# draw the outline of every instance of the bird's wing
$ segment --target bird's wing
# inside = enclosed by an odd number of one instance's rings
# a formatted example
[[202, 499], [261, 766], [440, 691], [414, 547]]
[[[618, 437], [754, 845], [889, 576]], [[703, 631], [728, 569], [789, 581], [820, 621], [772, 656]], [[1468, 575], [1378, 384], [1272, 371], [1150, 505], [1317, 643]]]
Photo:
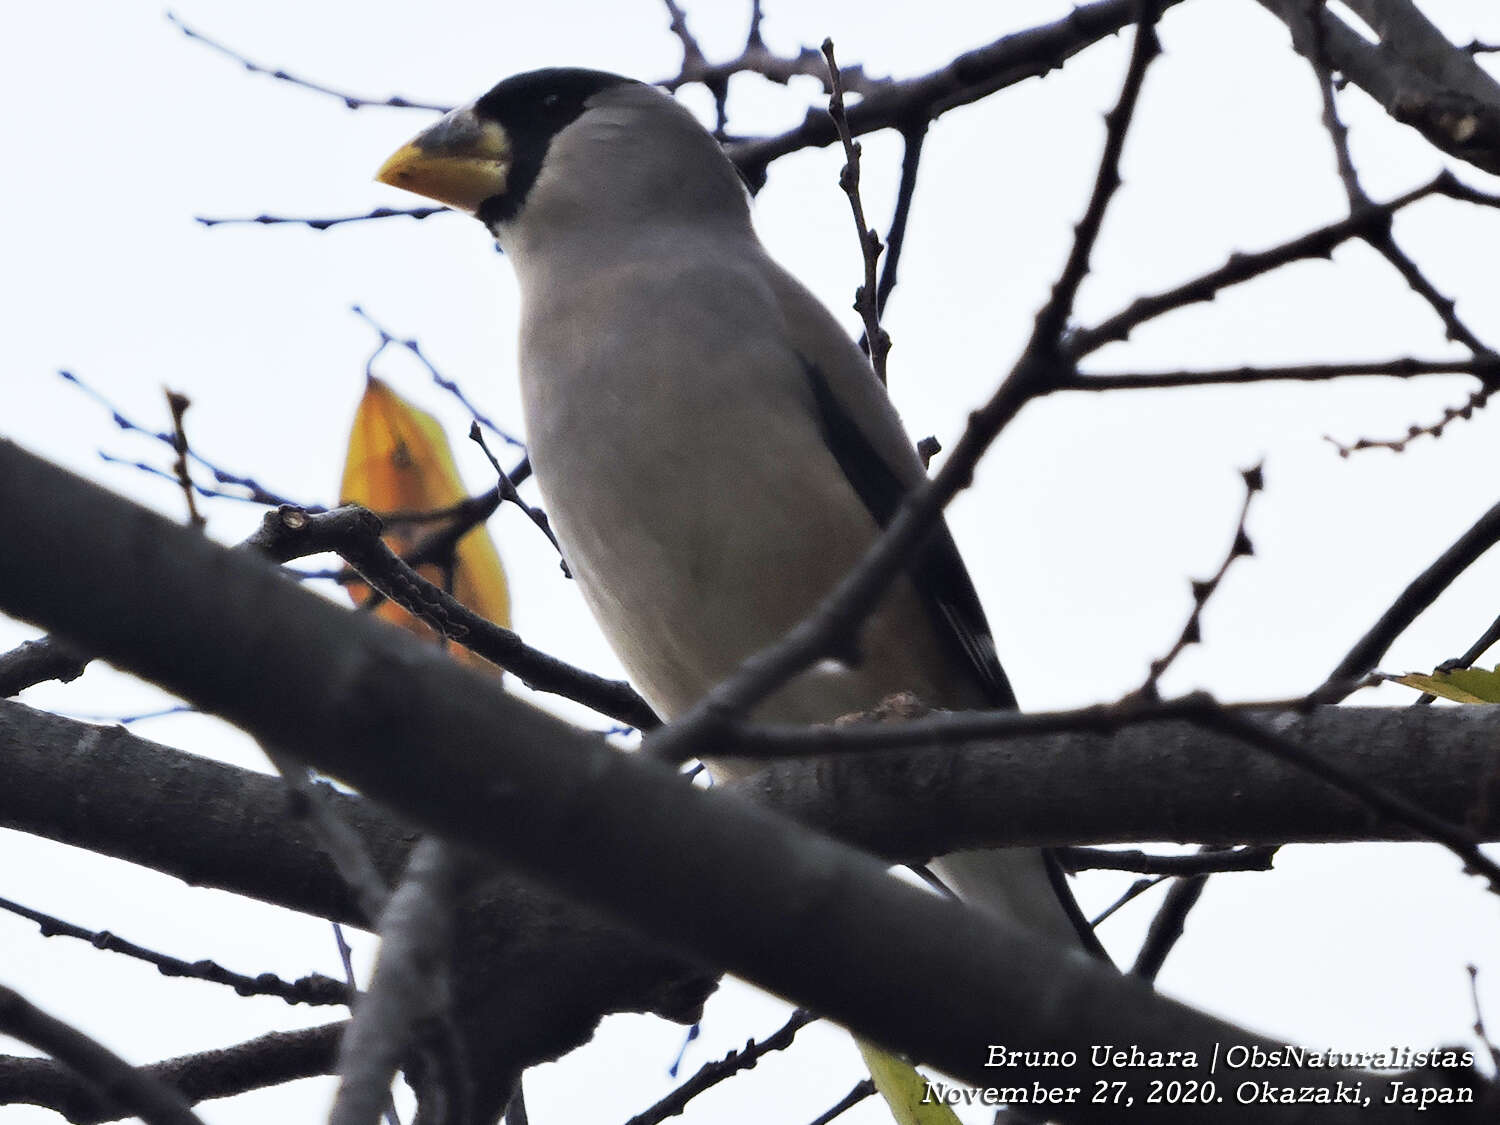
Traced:
[[[1001, 666], [981, 603], [946, 524], [940, 520], [908, 565], [907, 574], [931, 612], [936, 629], [982, 687], [985, 701], [994, 708], [1014, 708], [1017, 701]], [[804, 356], [803, 361], [827, 444], [848, 481], [878, 524], [884, 528], [894, 517], [914, 482], [902, 478], [882, 456], [846, 403], [838, 397], [823, 369]]]
[[[812, 297], [801, 298], [799, 283], [785, 274], [776, 279], [788, 294], [782, 303], [803, 364], [826, 443], [848, 481], [879, 526], [887, 526], [906, 496], [926, 475], [891, 403], [862, 355]], [[1073, 896], [1051, 851], [1000, 849], [959, 853], [932, 864], [935, 871], [963, 898], [1061, 937], [1072, 935], [1089, 953], [1108, 962], [1108, 956]], [[983, 705], [1014, 709], [1017, 701], [999, 661], [986, 618], [972, 582], [946, 525], [941, 520], [908, 565], [908, 574], [944, 644], [980, 687]]]
[[[907, 494], [926, 479], [924, 469], [886, 393], [873, 374], [868, 362], [825, 308], [793, 278], [771, 262], [769, 271], [792, 340], [804, 367], [826, 442], [847, 479], [879, 527], [889, 525]], [[908, 575], [926, 605], [934, 627], [958, 666], [968, 669], [980, 694], [970, 705], [1015, 708], [1015, 696], [998, 659], [989, 625], [973, 584], [945, 522], [940, 521], [908, 565]], [[949, 700], [928, 701], [947, 705]]]

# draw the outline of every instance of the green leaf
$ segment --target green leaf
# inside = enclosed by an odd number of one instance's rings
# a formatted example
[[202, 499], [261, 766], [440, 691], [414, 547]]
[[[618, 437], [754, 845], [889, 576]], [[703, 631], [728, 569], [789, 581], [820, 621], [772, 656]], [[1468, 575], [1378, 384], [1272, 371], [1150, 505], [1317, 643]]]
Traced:
[[951, 1107], [936, 1101], [923, 1102], [927, 1080], [910, 1063], [861, 1039], [855, 1040], [877, 1089], [888, 1105], [897, 1125], [960, 1125], [959, 1119]]
[[1500, 703], [1500, 664], [1489, 670], [1473, 668], [1426, 674], [1411, 674], [1396, 678], [1396, 682], [1439, 697], [1462, 703]]

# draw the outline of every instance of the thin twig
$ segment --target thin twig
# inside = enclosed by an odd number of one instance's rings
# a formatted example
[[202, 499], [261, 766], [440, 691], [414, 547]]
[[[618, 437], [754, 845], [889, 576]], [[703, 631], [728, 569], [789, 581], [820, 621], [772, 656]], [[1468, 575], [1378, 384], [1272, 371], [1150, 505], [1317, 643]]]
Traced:
[[527, 503], [519, 494], [511, 476], [504, 470], [484, 439], [483, 432], [477, 420], [471, 423], [469, 438], [478, 445], [489, 461], [499, 480], [498, 491], [500, 498], [517, 506], [544, 535], [558, 553], [562, 572], [568, 578], [572, 577], [560, 545], [550, 526], [550, 522], [544, 511]]
[[1076, 227], [1068, 258], [1054, 286], [1049, 301], [1038, 316], [1035, 336], [1054, 348], [1060, 345], [1072, 313], [1078, 290], [1090, 270], [1090, 259], [1109, 206], [1122, 182], [1119, 171], [1119, 163], [1147, 68], [1161, 50], [1155, 31], [1155, 22], [1159, 14], [1157, 3], [1141, 0], [1136, 6], [1137, 22], [1136, 38], [1119, 98], [1105, 118], [1106, 134], [1104, 150], [1099, 161], [1094, 185], [1084, 215]]
[[[149, 428], [131, 419], [109, 399], [71, 371], [59, 369], [58, 375], [110, 412], [112, 421], [123, 431], [140, 434], [161, 443], [176, 453], [176, 439], [174, 434]], [[189, 448], [186, 453], [190, 460], [210, 472], [218, 483], [238, 486], [249, 490], [250, 496], [243, 498], [262, 505], [295, 505], [295, 501], [265, 488], [251, 478], [240, 476], [224, 470]], [[141, 463], [135, 463], [135, 467], [158, 474], [177, 484], [178, 476]], [[199, 486], [195, 485], [201, 495], [214, 495]], [[107, 462], [120, 460], [104, 455]], [[310, 510], [318, 510], [316, 505], [305, 505]]]
[[1466, 966], [1468, 973], [1471, 999], [1474, 1015], [1473, 1031], [1486, 1049], [1490, 1057], [1492, 1067], [1500, 1069], [1500, 1049], [1489, 1037], [1483, 1015], [1477, 986], [1478, 968], [1473, 963]]
[[1383, 203], [1376, 204], [1264, 251], [1232, 254], [1223, 265], [1171, 289], [1134, 299], [1127, 307], [1090, 328], [1071, 332], [1065, 348], [1066, 357], [1076, 361], [1110, 343], [1127, 339], [1131, 331], [1143, 323], [1192, 304], [1213, 299], [1220, 292], [1273, 271], [1295, 261], [1329, 257], [1334, 249], [1389, 222], [1390, 217], [1416, 202], [1436, 195], [1491, 208], [1500, 207], [1500, 197], [1469, 188], [1445, 170], [1428, 182]]
[[[1349, 151], [1348, 132], [1337, 111], [1332, 70], [1326, 54], [1324, 15], [1325, 0], [1307, 0], [1308, 7], [1300, 20], [1293, 20], [1293, 38], [1303, 40], [1298, 48], [1308, 59], [1315, 75], [1323, 105], [1322, 120], [1334, 151], [1339, 175], [1352, 215], [1371, 206], [1371, 200], [1359, 179]], [[1362, 236], [1364, 241], [1381, 255], [1397, 270], [1412, 290], [1428, 304], [1443, 322], [1448, 339], [1465, 345], [1480, 358], [1492, 360], [1497, 356], [1456, 314], [1456, 302], [1440, 293], [1409, 255], [1396, 243], [1390, 220], [1373, 226]], [[1413, 439], [1424, 436], [1438, 437], [1453, 420], [1466, 419], [1486, 405], [1496, 387], [1488, 384], [1472, 394], [1463, 406], [1447, 408], [1438, 422], [1422, 426], [1412, 425], [1404, 436], [1394, 439], [1361, 439], [1349, 445], [1327, 437], [1344, 458], [1359, 450], [1384, 448], [1401, 453]]]
[[178, 704], [130, 714], [80, 712], [72, 710], [56, 710], [52, 713], [85, 722], [111, 724], [127, 727], [144, 721], [184, 714], [200, 714], [199, 709], [189, 704]]
[[373, 364], [388, 347], [394, 345], [406, 350], [423, 366], [437, 386], [453, 395], [460, 402], [473, 418], [510, 446], [524, 450], [524, 442], [497, 425], [468, 398], [457, 382], [446, 377], [430, 360], [415, 337], [405, 338], [392, 334], [363, 307], [358, 304], [351, 306], [351, 311], [361, 318], [379, 336], [379, 343], [365, 363], [366, 376], [373, 376]]
[[1187, 917], [1198, 902], [1206, 885], [1208, 875], [1198, 875], [1181, 879], [1169, 890], [1165, 900], [1154, 918], [1131, 970], [1131, 974], [1149, 981], [1154, 981], [1169, 954], [1183, 934]]
[[1052, 849], [1054, 855], [1066, 870], [1073, 872], [1085, 870], [1112, 870], [1154, 875], [1182, 876], [1212, 873], [1271, 870], [1277, 847], [1261, 846], [1206, 850], [1184, 855], [1154, 855], [1135, 850], [1116, 850], [1104, 848], [1066, 846]]
[[1101, 912], [1089, 921], [1090, 928], [1095, 929], [1125, 906], [1156, 886], [1171, 877], [1167, 875], [1156, 875], [1135, 880], [1123, 894]]
[[1485, 407], [1498, 388], [1492, 383], [1488, 383], [1483, 387], [1471, 393], [1465, 403], [1459, 406], [1445, 408], [1440, 418], [1435, 422], [1424, 425], [1412, 425], [1400, 438], [1361, 438], [1351, 443], [1344, 443], [1324, 434], [1324, 439], [1332, 444], [1343, 459], [1357, 452], [1370, 449], [1386, 449], [1396, 453], [1402, 453], [1412, 441], [1424, 437], [1439, 438], [1453, 421], [1470, 419], [1475, 412]]
[[353, 992], [344, 984], [321, 974], [313, 974], [288, 982], [271, 973], [262, 973], [253, 977], [230, 971], [208, 958], [190, 962], [139, 945], [108, 931], [93, 931], [4, 898], [0, 898], [0, 909], [35, 922], [44, 937], [62, 936], [87, 942], [95, 948], [139, 960], [155, 966], [163, 976], [198, 980], [230, 987], [240, 996], [275, 996], [289, 1004], [328, 1005], [348, 1005]]
[[188, 38], [199, 42], [239, 64], [248, 72], [262, 75], [341, 100], [348, 109], [355, 110], [368, 107], [406, 108], [442, 112], [447, 112], [451, 106], [415, 101], [398, 96], [390, 96], [380, 99], [359, 96], [312, 81], [294, 76], [279, 68], [268, 67], [254, 62], [226, 45], [205, 35], [186, 23], [172, 11], [167, 11], [166, 18]]
[[320, 231], [341, 225], [399, 217], [407, 217], [419, 220], [450, 210], [445, 207], [430, 207], [423, 206], [407, 208], [378, 207], [357, 215], [333, 216], [290, 216], [263, 214], [252, 216], [194, 216], [194, 221], [205, 227], [233, 225], [298, 225]]
[[809, 1125], [828, 1125], [857, 1104], [875, 1093], [875, 1086], [872, 1079], [866, 1078], [859, 1082], [836, 1104], [813, 1120]]
[[780, 1029], [764, 1039], [749, 1041], [742, 1050], [731, 1051], [722, 1059], [709, 1062], [700, 1068], [694, 1075], [652, 1106], [629, 1119], [625, 1125], [655, 1125], [682, 1112], [692, 1099], [742, 1071], [753, 1068], [766, 1054], [788, 1048], [800, 1029], [817, 1018], [814, 1014], [803, 1009], [797, 1009]]
[[194, 483], [191, 478], [188, 463], [189, 444], [185, 428], [185, 415], [192, 402], [183, 394], [167, 389], [165, 394], [173, 422], [172, 443], [176, 455], [173, 466], [173, 471], [181, 487], [188, 510], [190, 525], [201, 532], [206, 527], [206, 521], [196, 506]]
[[[1474, 643], [1459, 657], [1444, 662], [1437, 667], [1436, 671], [1445, 672], [1472, 667], [1493, 645], [1500, 641], [1500, 616], [1497, 616]], [[1416, 701], [1417, 705], [1429, 705], [1435, 701], [1437, 697], [1429, 693], [1425, 693]]]
[[1169, 651], [1151, 663], [1147, 679], [1139, 690], [1148, 699], [1160, 698], [1159, 685], [1162, 676], [1186, 647], [1202, 642], [1201, 621], [1204, 608], [1236, 559], [1253, 555], [1253, 546], [1247, 534], [1246, 523], [1254, 498], [1264, 487], [1263, 466], [1259, 464], [1242, 472], [1245, 493], [1231, 545], [1217, 571], [1208, 580], [1192, 580], [1191, 585], [1193, 607], [1181, 632]]
[[855, 291], [854, 308], [860, 315], [864, 325], [864, 341], [876, 375], [882, 384], [887, 383], [886, 362], [891, 343], [888, 334], [880, 327], [878, 263], [884, 248], [876, 231], [867, 224], [860, 189], [860, 163], [862, 147], [854, 138], [849, 128], [840, 73], [835, 57], [832, 38], [824, 40], [821, 49], [827, 63], [831, 91], [828, 110], [844, 150], [845, 162], [839, 177], [839, 183], [849, 200], [859, 242], [863, 269], [863, 282]]
[[886, 304], [897, 282], [897, 272], [917, 181], [928, 125], [925, 119], [902, 131], [904, 150], [896, 203], [886, 241], [887, 249], [877, 289], [877, 314], [883, 316]]
[[88, 1036], [38, 1009], [12, 990], [0, 985], [0, 1032], [42, 1051], [79, 1076], [113, 1106], [139, 1116], [146, 1125], [203, 1125], [179, 1092], [153, 1076], [135, 1068]]
[[352, 507], [325, 513], [308, 513], [289, 506], [267, 514], [260, 528], [245, 545], [282, 563], [303, 555], [334, 551], [347, 561], [371, 587], [436, 629], [439, 633], [510, 672], [536, 690], [564, 695], [601, 713], [644, 730], [660, 724], [650, 707], [625, 683], [588, 673], [526, 645], [517, 634], [485, 619], [430, 582], [396, 556], [380, 538], [380, 520], [364, 509]]
[[1339, 177], [1344, 187], [1350, 212], [1357, 211], [1371, 202], [1360, 182], [1349, 151], [1347, 128], [1338, 114], [1332, 69], [1328, 61], [1321, 16], [1326, 0], [1306, 0], [1306, 9], [1292, 27], [1293, 36], [1313, 70], [1322, 103], [1322, 122], [1332, 144]]
[[1407, 379], [1431, 375], [1473, 375], [1487, 384], [1500, 381], [1500, 356], [1468, 356], [1449, 360], [1402, 357], [1381, 361], [1303, 364], [1265, 367], [1243, 366], [1228, 368], [1130, 373], [1104, 373], [1080, 372], [1077, 379], [1058, 389], [1064, 391], [1154, 390], [1178, 387], [1249, 384], [1273, 381], [1317, 382], [1350, 377], [1384, 377]]
[[1491, 508], [1401, 592], [1371, 629], [1354, 645], [1310, 698], [1319, 703], [1336, 703], [1350, 695], [1350, 686], [1376, 667], [1392, 643], [1470, 566], [1500, 540], [1500, 502]]

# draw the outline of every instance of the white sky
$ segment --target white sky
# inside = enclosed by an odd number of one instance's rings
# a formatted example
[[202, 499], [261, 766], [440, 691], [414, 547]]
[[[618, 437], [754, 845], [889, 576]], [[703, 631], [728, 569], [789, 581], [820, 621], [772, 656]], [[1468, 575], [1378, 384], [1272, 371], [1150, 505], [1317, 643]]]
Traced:
[[[160, 510], [181, 514], [172, 486], [98, 460], [100, 450], [166, 466], [162, 449], [113, 428], [106, 413], [54, 375], [71, 368], [138, 419], [164, 427], [163, 385], [189, 393], [194, 446], [218, 462], [310, 503], [334, 499], [343, 444], [374, 336], [347, 308], [356, 302], [423, 349], [500, 421], [521, 429], [514, 379], [514, 281], [478, 226], [456, 216], [335, 228], [199, 227], [193, 215], [340, 214], [416, 202], [369, 180], [380, 159], [430, 118], [416, 111], [360, 110], [245, 72], [182, 35], [148, 4], [22, 5], [0, 49], [11, 158], [0, 211], [5, 367], [0, 376], [0, 433]], [[1106, 701], [1135, 686], [1182, 626], [1191, 578], [1209, 574], [1226, 549], [1242, 492], [1238, 470], [1264, 457], [1268, 487], [1250, 516], [1257, 557], [1238, 563], [1205, 617], [1205, 643], [1180, 659], [1165, 686], [1254, 699], [1312, 688], [1401, 587], [1494, 501], [1500, 426], [1492, 412], [1408, 450], [1339, 459], [1323, 437], [1395, 436], [1464, 399], [1467, 379], [1054, 398], [1028, 408], [995, 449], [951, 519], [995, 626], [1002, 657], [1025, 707]], [[1450, 1043], [1471, 1037], [1465, 962], [1477, 961], [1492, 1021], [1500, 1021], [1499, 905], [1436, 847], [1288, 848], [1273, 873], [1215, 878], [1160, 982], [1171, 994], [1270, 1034], [1343, 1048]], [[1125, 38], [1094, 48], [1059, 74], [946, 116], [931, 131], [889, 327], [892, 391], [913, 432], [951, 442], [1017, 353], [1080, 216], [1129, 41]], [[1169, 13], [1124, 161], [1125, 180], [1079, 302], [1079, 321], [1092, 324], [1135, 297], [1341, 216], [1344, 206], [1307, 67], [1289, 52], [1286, 31], [1253, 2], [1196, 2]], [[258, 60], [356, 92], [462, 102], [508, 74], [542, 65], [589, 65], [654, 79], [674, 71], [679, 52], [656, 2], [519, 4], [267, 1], [249, 6], [187, 0], [180, 16]], [[1370, 250], [1354, 245], [1168, 318], [1091, 363], [1099, 371], [1452, 354], [1435, 317]], [[0, 895], [189, 959], [209, 956], [244, 972], [337, 972], [326, 925], [9, 833], [0, 833]], [[142, 1062], [333, 1017], [157, 974], [0, 915], [0, 981]], [[781, 51], [835, 37], [841, 61], [904, 77], [939, 65], [957, 52], [1067, 11], [1060, 3], [923, 3], [767, 3], [766, 39]], [[771, 250], [854, 326], [855, 242], [831, 149], [778, 162], [756, 208]], [[574, 1059], [528, 1076], [528, 1098], [537, 1123], [623, 1120], [664, 1092], [682, 1029], [623, 1016]], [[687, 1121], [811, 1120], [861, 1075], [846, 1036], [815, 1026], [790, 1051], [694, 1104]], [[1433, 199], [1396, 221], [1397, 236], [1482, 337], [1500, 340], [1493, 284], [1500, 216]], [[605, 672], [616, 668], [538, 534], [509, 511], [492, 525], [514, 579], [517, 626], [536, 645]], [[1463, 650], [1493, 617], [1500, 561], [1477, 565], [1392, 649], [1387, 670], [1424, 669]], [[1367, 188], [1381, 198], [1429, 178], [1440, 162], [1422, 141], [1351, 90], [1340, 99]], [[65, 713], [125, 715], [158, 705], [157, 692], [98, 667], [70, 687], [41, 686], [24, 700]], [[781, 1006], [740, 987], [715, 999], [688, 1068], [779, 1025]], [[807, 81], [785, 91], [747, 76], [733, 84], [731, 128], [745, 134], [789, 127], [819, 95]], [[200, 1107], [209, 1123], [316, 1119], [332, 1089], [326, 1079]], [[253, 746], [214, 722], [190, 715], [138, 724], [139, 734], [259, 769]], [[748, 5], [696, 3], [688, 14], [711, 58], [738, 50]], [[866, 205], [883, 229], [893, 196], [899, 143], [866, 138]], [[465, 416], [414, 364], [389, 356], [376, 371], [464, 433]], [[1454, 39], [1500, 39], [1500, 15], [1483, 4], [1428, 3]], [[1104, 925], [1103, 937], [1129, 957], [1158, 898], [1152, 895]], [[211, 533], [237, 541], [258, 518], [246, 505], [210, 504]], [[459, 459], [476, 488], [487, 486], [485, 462], [459, 440]], [[1107, 903], [1125, 878], [1089, 881], [1087, 904]], [[0, 619], [5, 648], [35, 631]], [[5, 1121], [56, 1120], [38, 1110], [10, 1109]], [[877, 1123], [884, 1112], [869, 1102], [847, 1120]], [[1462, 167], [1463, 178], [1495, 191], [1492, 179]]]

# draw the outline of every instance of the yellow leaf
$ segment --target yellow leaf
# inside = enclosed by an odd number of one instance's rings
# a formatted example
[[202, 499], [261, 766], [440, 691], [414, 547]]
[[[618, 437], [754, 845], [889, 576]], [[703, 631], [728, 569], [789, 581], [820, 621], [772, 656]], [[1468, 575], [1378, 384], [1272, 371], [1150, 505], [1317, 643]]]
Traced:
[[1462, 703], [1500, 703], [1500, 664], [1493, 670], [1470, 668], [1430, 674], [1411, 674], [1396, 678], [1396, 682], [1439, 697]]
[[959, 1118], [950, 1106], [936, 1101], [923, 1102], [926, 1091], [926, 1080], [920, 1072], [904, 1060], [864, 1040], [856, 1038], [857, 1045], [878, 1091], [887, 1103], [897, 1125], [959, 1125]]
[[[342, 503], [358, 503], [384, 516], [441, 511], [462, 501], [468, 494], [459, 477], [448, 440], [436, 419], [397, 396], [382, 380], [371, 377], [358, 407], [351, 431], [340, 493]], [[449, 589], [457, 600], [494, 623], [509, 627], [510, 615], [508, 585], [489, 532], [481, 525], [468, 532], [457, 544], [451, 577], [439, 565], [425, 564], [418, 571], [433, 584]], [[385, 542], [399, 555], [453, 522], [440, 520], [388, 520]], [[374, 610], [381, 617], [430, 639], [434, 631], [388, 601]], [[354, 601], [362, 606], [372, 595], [370, 588], [356, 581], [346, 585]], [[455, 652], [463, 660], [493, 671], [493, 666], [461, 649]]]

